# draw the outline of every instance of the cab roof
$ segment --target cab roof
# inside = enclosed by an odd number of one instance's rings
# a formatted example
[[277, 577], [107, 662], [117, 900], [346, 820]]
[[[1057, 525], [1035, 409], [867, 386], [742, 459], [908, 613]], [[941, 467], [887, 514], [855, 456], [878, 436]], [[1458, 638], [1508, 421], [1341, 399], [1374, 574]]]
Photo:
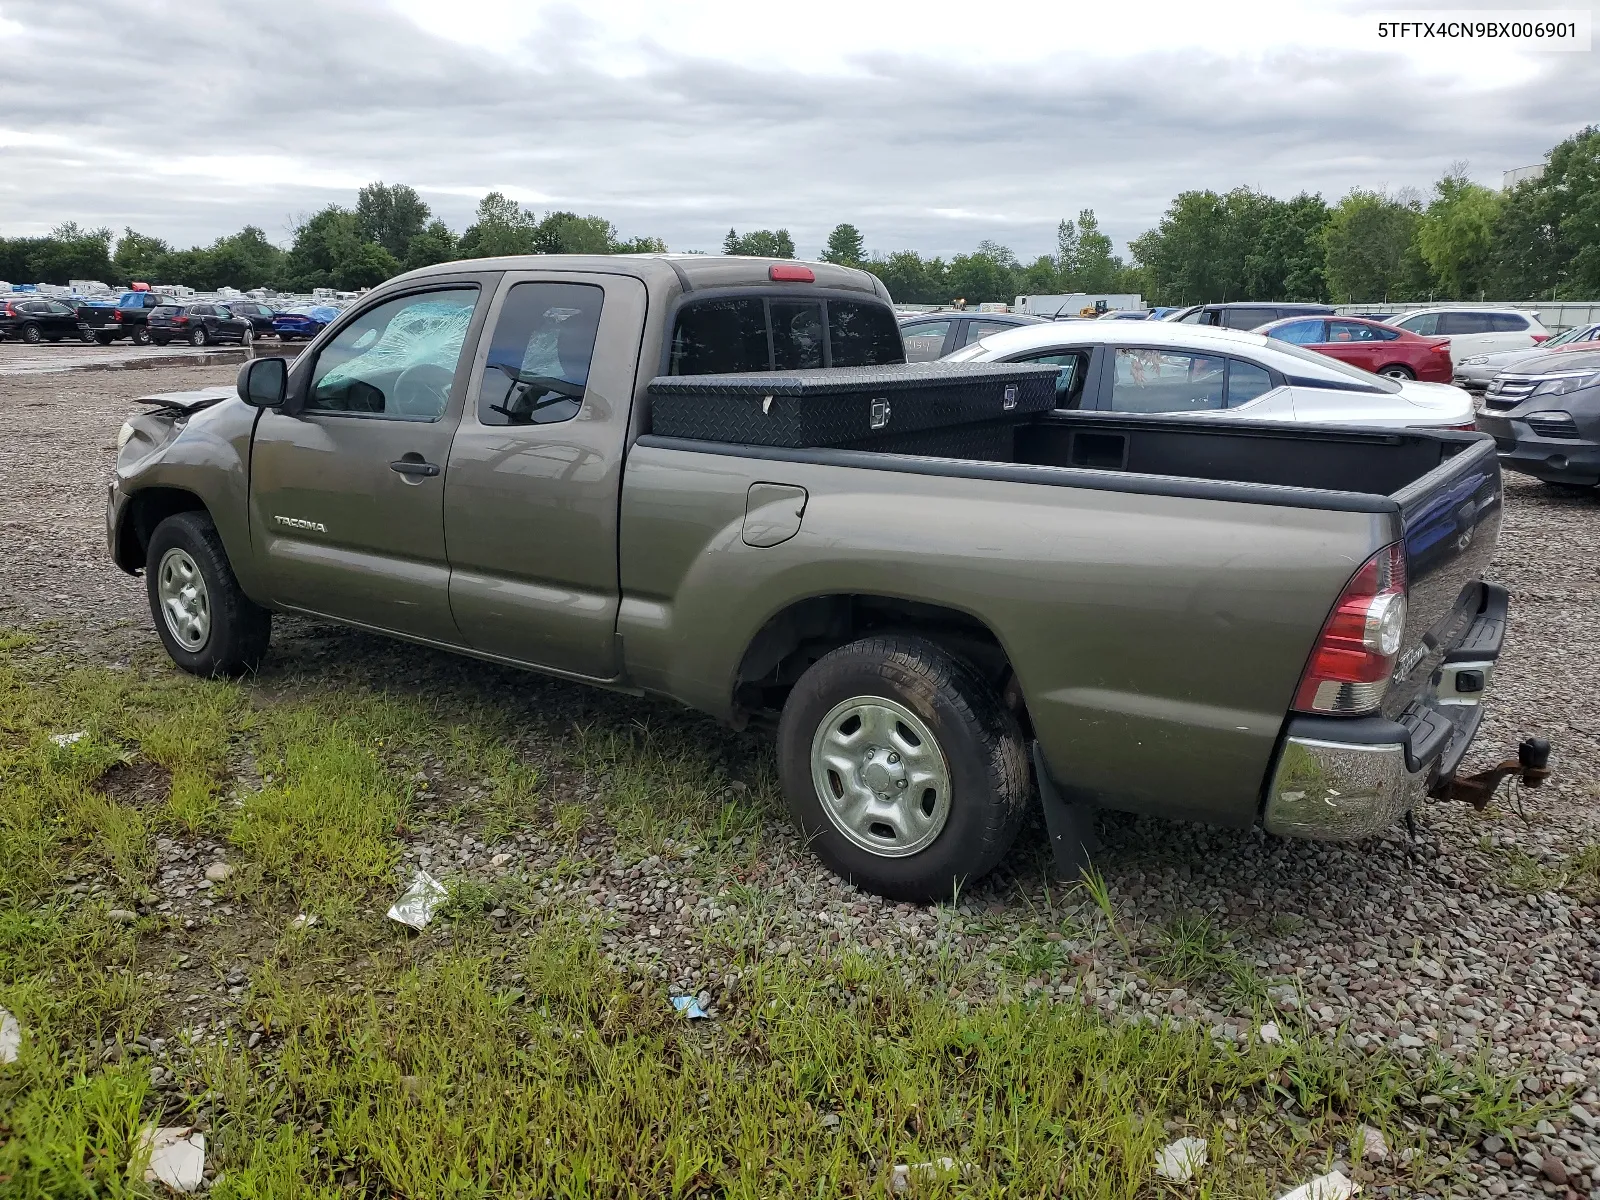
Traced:
[[[650, 284], [687, 293], [708, 289], [766, 286], [779, 287], [809, 286], [859, 292], [890, 301], [886, 288], [868, 271], [817, 261], [718, 255], [662, 253], [654, 254], [584, 255], [528, 255], [452, 261], [423, 268], [396, 278], [410, 281], [434, 275], [459, 273], [463, 269], [501, 271], [557, 270], [631, 274]], [[772, 280], [769, 272], [773, 266], [809, 267], [816, 277], [812, 285]]]

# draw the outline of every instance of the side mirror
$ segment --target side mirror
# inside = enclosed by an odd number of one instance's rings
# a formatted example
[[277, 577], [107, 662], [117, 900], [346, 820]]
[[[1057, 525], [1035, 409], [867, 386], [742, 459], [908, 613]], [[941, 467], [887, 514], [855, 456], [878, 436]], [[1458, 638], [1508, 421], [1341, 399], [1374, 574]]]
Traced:
[[287, 388], [288, 361], [280, 356], [247, 361], [238, 373], [236, 386], [239, 397], [247, 404], [260, 408], [279, 408], [284, 405]]

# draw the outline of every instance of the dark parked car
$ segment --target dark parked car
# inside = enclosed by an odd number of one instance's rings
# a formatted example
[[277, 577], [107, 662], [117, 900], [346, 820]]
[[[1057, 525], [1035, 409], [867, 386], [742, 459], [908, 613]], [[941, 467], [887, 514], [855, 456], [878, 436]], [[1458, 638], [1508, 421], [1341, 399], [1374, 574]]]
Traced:
[[58, 342], [65, 337], [86, 341], [92, 340], [92, 335], [74, 309], [58, 301], [40, 298], [36, 299], [10, 300], [0, 303], [0, 338], [16, 338], [27, 343]]
[[168, 295], [147, 290], [131, 290], [122, 294], [116, 305], [88, 304], [79, 307], [77, 314], [87, 325], [94, 340], [105, 346], [126, 337], [137, 345], [145, 345], [151, 340], [148, 328], [148, 315], [158, 307], [179, 304], [178, 300]]
[[150, 338], [158, 345], [166, 345], [176, 339], [187, 340], [191, 345], [202, 346], [215, 342], [237, 342], [248, 346], [254, 341], [254, 328], [250, 320], [236, 316], [223, 304], [197, 303], [187, 305], [165, 305], [152, 310], [149, 316]]
[[252, 300], [231, 300], [226, 302], [226, 306], [234, 316], [244, 318], [250, 321], [257, 336], [272, 334], [274, 330], [273, 322], [277, 311], [266, 305]]
[[313, 338], [338, 316], [340, 310], [332, 306], [303, 306], [276, 313], [272, 322], [273, 330], [282, 341]]
[[1426, 337], [1373, 320], [1354, 317], [1312, 318], [1291, 318], [1273, 323], [1256, 330], [1267, 337], [1300, 345], [1371, 372], [1397, 379], [1411, 379], [1437, 383], [1450, 383], [1452, 377], [1450, 339], [1441, 337]]
[[1554, 484], [1589, 488], [1600, 484], [1600, 350], [1559, 350], [1519, 360], [1490, 383], [1477, 419], [1478, 429], [1494, 436], [1502, 466]]
[[1231, 302], [1200, 305], [1174, 311], [1162, 319], [1170, 321], [1245, 330], [1254, 330], [1267, 323], [1298, 316], [1335, 316], [1335, 310], [1329, 305], [1310, 303], [1265, 303]]
[[900, 328], [908, 362], [927, 361], [940, 358], [987, 335], [1020, 326], [1043, 323], [1047, 318], [1015, 313], [974, 313], [952, 311], [909, 316], [900, 318]]

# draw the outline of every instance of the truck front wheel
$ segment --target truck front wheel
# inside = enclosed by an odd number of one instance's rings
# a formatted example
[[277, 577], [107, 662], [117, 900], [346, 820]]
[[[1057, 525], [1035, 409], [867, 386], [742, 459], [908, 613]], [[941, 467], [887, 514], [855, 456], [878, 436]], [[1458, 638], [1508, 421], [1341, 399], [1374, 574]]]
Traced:
[[924, 902], [950, 898], [957, 888], [990, 872], [1011, 845], [1027, 809], [1029, 794], [1027, 758], [1020, 729], [998, 694], [968, 665], [921, 637], [896, 635], [868, 637], [835, 650], [814, 664], [793, 688], [781, 717], [778, 736], [781, 779], [791, 813], [816, 854], [833, 870], [864, 889], [898, 900]]
[[252, 602], [240, 589], [213, 521], [206, 513], [190, 511], [169, 516], [158, 525], [151, 538], [146, 557], [147, 592], [156, 629], [171, 659], [184, 670], [202, 677], [233, 675], [256, 669], [270, 641], [270, 613]]

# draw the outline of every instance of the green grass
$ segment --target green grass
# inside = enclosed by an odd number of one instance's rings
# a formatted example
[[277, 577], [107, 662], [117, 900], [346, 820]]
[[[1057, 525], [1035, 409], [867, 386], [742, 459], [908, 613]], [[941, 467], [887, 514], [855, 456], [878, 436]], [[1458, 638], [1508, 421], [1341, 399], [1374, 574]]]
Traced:
[[[542, 742], [501, 715], [346, 686], [301, 687], [271, 700], [253, 686], [193, 681], [152, 662], [121, 672], [74, 667], [21, 642], [0, 653], [0, 1000], [27, 1030], [20, 1061], [0, 1070], [0, 1195], [33, 1198], [150, 1196], [132, 1159], [137, 1129], [148, 1121], [205, 1122], [216, 1197], [646, 1197], [887, 1196], [893, 1164], [954, 1158], [964, 1171], [918, 1185], [925, 1195], [1135, 1197], [1154, 1196], [1153, 1153], [1179, 1129], [1209, 1139], [1214, 1157], [1198, 1195], [1271, 1197], [1363, 1120], [1398, 1135], [1408, 1121], [1458, 1139], [1530, 1121], [1514, 1086], [1486, 1066], [1358, 1055], [1301, 1028], [1282, 1047], [1215, 1045], [1204, 1029], [1112, 1021], [1077, 999], [988, 1000], [984, 957], [942, 944], [918, 969], [860, 949], [835, 950], [807, 963], [765, 955], [790, 903], [747, 869], [760, 858], [762, 825], [780, 810], [768, 760], [760, 755], [730, 771], [727, 749], [749, 743], [605, 720]], [[613, 965], [602, 942], [608, 917], [549, 884], [575, 881], [611, 852], [591, 837], [605, 834], [622, 856], [663, 853], [663, 868], [698, 876], [728, 914], [703, 930], [703, 978], [718, 980], [715, 1022], [682, 1020], [648, 963]], [[421, 936], [384, 920], [407, 836], [448, 817], [486, 840], [535, 830], [551, 849], [534, 874], [448, 876], [449, 901]], [[235, 913], [188, 928], [150, 908], [157, 837], [225, 843], [238, 873], [220, 891]], [[1265, 990], [1227, 932], [1198, 917], [1155, 930], [1157, 973], [1211, 981], [1248, 999]], [[210, 990], [236, 964], [247, 969], [249, 989], [224, 1039], [191, 1047], [173, 991]], [[1075, 970], [1057, 936], [1070, 929], [1048, 903], [999, 953], [1006, 973], [1029, 978]], [[176, 1087], [155, 1090], [137, 1034], [167, 1037]], [[1128, 946], [1103, 877], [1085, 885], [1110, 937]], [[111, 906], [139, 907], [136, 925], [109, 924]], [[100, 1053], [107, 1037], [130, 1049], [121, 1062]], [[417, 787], [421, 767], [437, 779], [439, 799]], [[312, 929], [287, 929], [300, 910], [320, 916]], [[185, 961], [201, 978], [162, 984]], [[78, 879], [100, 881], [99, 895], [71, 891]]]

